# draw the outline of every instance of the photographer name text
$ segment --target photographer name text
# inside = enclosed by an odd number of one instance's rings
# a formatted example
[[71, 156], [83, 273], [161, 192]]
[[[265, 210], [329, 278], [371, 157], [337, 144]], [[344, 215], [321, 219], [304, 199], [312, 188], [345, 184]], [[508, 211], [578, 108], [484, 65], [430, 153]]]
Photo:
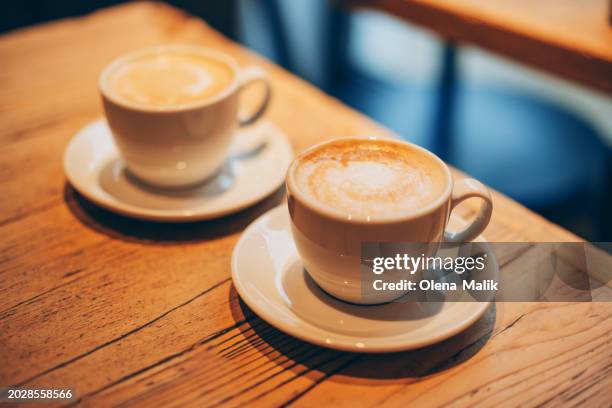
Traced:
[[[420, 280], [416, 282], [409, 280], [402, 280], [395, 282], [386, 282], [382, 280], [373, 280], [373, 287], [375, 291], [414, 291], [419, 290], [454, 291], [458, 290], [458, 285], [454, 282], [440, 282], [432, 280]], [[461, 282], [462, 290], [479, 291], [498, 291], [498, 282], [491, 280], [476, 281], [474, 280], [465, 280]]]

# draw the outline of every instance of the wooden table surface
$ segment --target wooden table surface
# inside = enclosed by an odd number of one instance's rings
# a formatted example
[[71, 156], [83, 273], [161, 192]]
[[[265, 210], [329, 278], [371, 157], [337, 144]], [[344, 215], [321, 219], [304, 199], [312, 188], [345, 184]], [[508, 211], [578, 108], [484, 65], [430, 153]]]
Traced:
[[[110, 59], [130, 50], [163, 42], [186, 42], [215, 48], [234, 56], [241, 64], [260, 64], [271, 74], [275, 94], [268, 117], [286, 132], [296, 151], [332, 136], [387, 134], [386, 130], [299, 79], [222, 37], [197, 19], [160, 4], [136, 3], [97, 12], [91, 15], [16, 31], [0, 38], [0, 138], [0, 181], [3, 187], [0, 208], [0, 386], [72, 387], [81, 403], [92, 405], [126, 404], [236, 406], [249, 402], [271, 407], [291, 402], [299, 406], [394, 406], [481, 405], [488, 406], [510, 405], [609, 404], [612, 399], [612, 307], [605, 303], [497, 303], [474, 326], [451, 339], [423, 349], [387, 355], [367, 355], [339, 352], [312, 346], [277, 331], [254, 315], [238, 298], [230, 278], [230, 256], [242, 230], [261, 213], [283, 201], [282, 190], [255, 207], [222, 219], [183, 225], [159, 225], [122, 218], [91, 205], [67, 184], [62, 168], [62, 152], [75, 131], [102, 114], [95, 81], [100, 70]], [[493, 220], [485, 234], [492, 241], [570, 241], [578, 238], [495, 192]], [[465, 216], [475, 212], [471, 202], [462, 208]]]
[[453, 41], [465, 42], [477, 45], [519, 61], [608, 93], [612, 93], [612, 25], [610, 18], [612, 3], [608, 0], [401, 0], [343, 0], [349, 4], [360, 5], [381, 9], [430, 29]]

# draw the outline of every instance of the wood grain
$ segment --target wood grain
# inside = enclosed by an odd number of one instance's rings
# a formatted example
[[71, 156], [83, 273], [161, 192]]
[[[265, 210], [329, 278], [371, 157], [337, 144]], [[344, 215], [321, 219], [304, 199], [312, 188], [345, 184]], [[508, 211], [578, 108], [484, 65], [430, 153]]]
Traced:
[[521, 0], [343, 0], [348, 5], [365, 6], [385, 11], [432, 30], [450, 40], [473, 44], [604, 92], [612, 93], [612, 27], [609, 22], [610, 6], [609, 0], [541, 0], [537, 1]]
[[[218, 49], [233, 55], [242, 65], [259, 64], [269, 72], [274, 85], [274, 99], [267, 117], [287, 133], [296, 151], [333, 136], [391, 133], [287, 72], [222, 37], [200, 21], [162, 4], [136, 3], [109, 9], [86, 16], [13, 32], [0, 38], [0, 123], [1, 127], [0, 178], [4, 191], [0, 206], [0, 385], [14, 385], [74, 388], [78, 397], [73, 403], [95, 406], [120, 405], [223, 406], [296, 404], [300, 405], [376, 406], [441, 405], [471, 406], [588, 404], [609, 405], [612, 382], [612, 311], [608, 303], [546, 304], [498, 303], [474, 326], [443, 343], [410, 352], [376, 356], [337, 352], [312, 346], [282, 334], [262, 321], [241, 303], [230, 282], [230, 254], [242, 230], [257, 216], [283, 200], [283, 190], [246, 211], [216, 220], [185, 225], [147, 223], [124, 218], [99, 209], [82, 198], [66, 183], [61, 166], [63, 150], [75, 131], [102, 114], [95, 81], [101, 68], [114, 57], [129, 50], [162, 42], [191, 43]], [[580, 239], [500, 194], [494, 192], [495, 212], [486, 236], [496, 241], [572, 241]], [[474, 214], [476, 203], [467, 202], [462, 208], [463, 215]]]

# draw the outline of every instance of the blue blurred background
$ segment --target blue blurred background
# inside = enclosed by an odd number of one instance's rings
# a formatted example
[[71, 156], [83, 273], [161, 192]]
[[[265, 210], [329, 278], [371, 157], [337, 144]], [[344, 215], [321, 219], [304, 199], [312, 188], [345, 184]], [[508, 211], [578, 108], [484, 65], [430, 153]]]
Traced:
[[[380, 12], [364, 9], [343, 9], [326, 0], [202, 0], [168, 2], [203, 18], [212, 26], [397, 132], [401, 137], [430, 149], [455, 166], [508, 195], [549, 219], [592, 241], [612, 241], [612, 97], [557, 78], [467, 45], [450, 44], [432, 33]], [[0, 31], [7, 31], [38, 22], [86, 13], [119, 1], [84, 1], [69, 0], [39, 2], [23, 1], [8, 8], [0, 18]]]

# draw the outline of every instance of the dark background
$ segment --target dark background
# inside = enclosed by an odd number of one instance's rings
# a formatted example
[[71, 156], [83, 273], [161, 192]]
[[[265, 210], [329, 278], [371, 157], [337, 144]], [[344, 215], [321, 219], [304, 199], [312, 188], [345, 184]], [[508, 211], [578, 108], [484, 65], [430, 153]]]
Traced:
[[[610, 97], [534, 70], [475, 48], [448, 43], [434, 34], [375, 11], [342, 9], [325, 0], [203, 0], [199, 1], [168, 1], [173, 5], [200, 17], [224, 34], [264, 55], [397, 132], [401, 137], [430, 149], [455, 166], [516, 199], [540, 214], [592, 241], [612, 241], [612, 153], [612, 101]], [[28, 1], [4, 3], [0, 17], [0, 32], [4, 33], [30, 25], [73, 16], [78, 16], [121, 2], [109, 0]]]

